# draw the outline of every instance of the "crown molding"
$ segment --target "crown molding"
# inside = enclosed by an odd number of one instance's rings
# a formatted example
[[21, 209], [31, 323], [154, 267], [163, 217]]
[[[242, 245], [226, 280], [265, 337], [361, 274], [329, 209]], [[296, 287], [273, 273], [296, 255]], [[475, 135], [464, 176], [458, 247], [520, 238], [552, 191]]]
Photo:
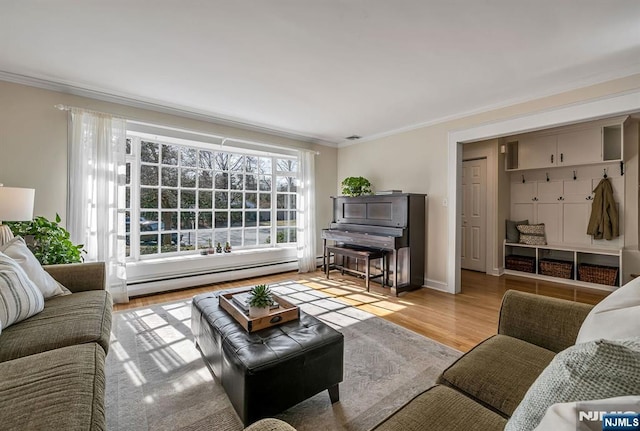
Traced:
[[234, 119], [227, 118], [203, 111], [191, 109], [183, 106], [171, 105], [152, 100], [111, 93], [98, 89], [93, 89], [68, 83], [58, 82], [47, 79], [33, 77], [0, 70], [0, 81], [4, 81], [87, 98], [138, 108], [215, 124], [294, 140], [336, 148], [339, 144], [312, 136], [303, 135], [288, 131], [275, 129], [265, 126], [248, 123]]

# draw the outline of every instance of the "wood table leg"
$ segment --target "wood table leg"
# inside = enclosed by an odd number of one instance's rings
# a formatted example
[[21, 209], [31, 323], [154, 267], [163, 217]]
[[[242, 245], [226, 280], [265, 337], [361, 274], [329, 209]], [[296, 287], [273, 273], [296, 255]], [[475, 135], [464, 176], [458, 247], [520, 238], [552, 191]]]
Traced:
[[337, 384], [333, 386], [328, 388], [328, 390], [330, 398], [332, 404], [339, 401], [339, 385]]

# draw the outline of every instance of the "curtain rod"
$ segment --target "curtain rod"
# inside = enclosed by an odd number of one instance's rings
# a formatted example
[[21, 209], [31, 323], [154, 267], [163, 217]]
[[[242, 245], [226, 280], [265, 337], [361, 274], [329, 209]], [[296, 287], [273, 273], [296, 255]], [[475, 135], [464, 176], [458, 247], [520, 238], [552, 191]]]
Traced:
[[[315, 155], [320, 155], [320, 151], [311, 150], [300, 148], [283, 146], [229, 137], [225, 137], [204, 132], [185, 129], [151, 123], [123, 118], [129, 123], [134, 124], [168, 130], [176, 131], [198, 135], [215, 138], [222, 139], [221, 146], [224, 146], [226, 141], [233, 141], [246, 144], [278, 149], [284, 149], [302, 152], [309, 152]], [[62, 111], [69, 111], [75, 108], [89, 112], [105, 115], [113, 115], [113, 114], [77, 107], [61, 104], [57, 104], [53, 107]]]

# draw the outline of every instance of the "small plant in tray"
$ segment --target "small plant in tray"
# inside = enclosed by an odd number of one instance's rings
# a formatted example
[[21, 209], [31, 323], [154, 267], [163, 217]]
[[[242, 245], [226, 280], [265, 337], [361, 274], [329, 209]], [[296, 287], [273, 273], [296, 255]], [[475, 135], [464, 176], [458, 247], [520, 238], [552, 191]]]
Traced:
[[252, 289], [251, 288], [248, 302], [249, 308], [249, 315], [251, 318], [264, 316], [269, 314], [270, 309], [274, 302], [270, 288], [265, 284], [255, 285]]

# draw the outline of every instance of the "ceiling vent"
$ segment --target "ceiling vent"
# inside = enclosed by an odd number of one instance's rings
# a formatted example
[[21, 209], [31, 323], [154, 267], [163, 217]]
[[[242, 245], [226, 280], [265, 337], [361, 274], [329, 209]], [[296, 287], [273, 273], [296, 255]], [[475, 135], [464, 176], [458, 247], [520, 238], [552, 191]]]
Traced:
[[352, 135], [345, 138], [345, 139], [353, 141], [356, 140], [361, 139], [361, 136], [357, 135]]

